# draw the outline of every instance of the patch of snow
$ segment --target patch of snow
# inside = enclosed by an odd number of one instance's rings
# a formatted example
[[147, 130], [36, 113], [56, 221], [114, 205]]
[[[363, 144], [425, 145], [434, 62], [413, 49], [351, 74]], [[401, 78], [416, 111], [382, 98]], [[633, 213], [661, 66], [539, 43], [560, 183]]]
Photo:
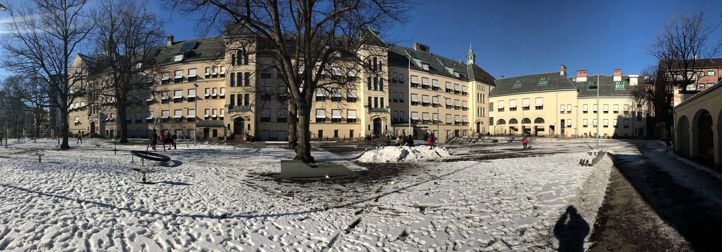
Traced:
[[443, 147], [436, 147], [432, 148], [428, 146], [416, 146], [412, 147], [406, 146], [385, 146], [370, 150], [367, 151], [356, 160], [363, 163], [413, 162], [430, 161], [440, 161], [451, 157], [451, 155], [447, 149]]

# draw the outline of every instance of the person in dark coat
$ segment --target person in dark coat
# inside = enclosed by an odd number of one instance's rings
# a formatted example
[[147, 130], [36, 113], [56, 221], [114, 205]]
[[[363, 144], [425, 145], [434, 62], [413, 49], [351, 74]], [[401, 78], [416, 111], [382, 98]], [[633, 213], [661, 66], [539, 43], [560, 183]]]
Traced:
[[156, 150], [156, 146], [158, 141], [158, 134], [157, 134], [155, 129], [153, 129], [153, 131], [150, 137], [150, 144], [151, 148], [155, 151]]
[[412, 135], [408, 135], [407, 142], [407, 146], [412, 147], [414, 146], [414, 140]]
[[177, 135], [174, 133], [170, 139], [172, 145], [174, 150], [177, 149], [176, 146]]
[[77, 136], [76, 144], [82, 144], [82, 135], [81, 131], [78, 131]]

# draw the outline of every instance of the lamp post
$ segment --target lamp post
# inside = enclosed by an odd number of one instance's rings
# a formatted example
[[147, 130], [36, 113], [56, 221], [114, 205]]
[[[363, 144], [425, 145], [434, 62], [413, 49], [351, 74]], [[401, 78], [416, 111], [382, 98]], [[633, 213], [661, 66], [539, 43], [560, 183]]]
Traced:
[[596, 132], [597, 130], [596, 139], [596, 148], [597, 150], [599, 149], [599, 145], [600, 137], [599, 139], [600, 129], [600, 120], [599, 122], [600, 114], [600, 102], [599, 98], [600, 80], [600, 75], [597, 75], [597, 81], [596, 86], [597, 90], [597, 98], [596, 96], [597, 102], [597, 121]]
[[198, 111], [197, 109], [198, 91], [198, 85], [197, 83], [193, 83], [193, 84], [195, 88], [194, 108], [195, 113], [194, 114], [194, 129], [193, 134], [194, 146], [196, 145], [197, 139], [197, 119], [198, 121], [197, 115]]

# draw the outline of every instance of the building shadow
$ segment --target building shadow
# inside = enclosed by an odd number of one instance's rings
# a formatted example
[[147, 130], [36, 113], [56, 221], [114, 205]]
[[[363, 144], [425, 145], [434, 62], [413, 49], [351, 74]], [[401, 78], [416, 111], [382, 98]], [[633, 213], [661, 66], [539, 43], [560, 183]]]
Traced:
[[[655, 164], [644, 154], [616, 154], [611, 156], [614, 165], [619, 172], [632, 186], [635, 190], [657, 215], [666, 223], [673, 228], [697, 251], [719, 251], [719, 235], [722, 231], [722, 212], [718, 211], [722, 208], [718, 200], [711, 200], [710, 197], [717, 197], [722, 194], [722, 186], [717, 179], [703, 171], [688, 167], [674, 167], [684, 169], [690, 178], [699, 178], [694, 182], [708, 189], [704, 192], [699, 192], [678, 183], [672, 175]], [[649, 151], [646, 146], [650, 141], [623, 140], [636, 146], [641, 153]]]
[[578, 212], [574, 206], [568, 206], [565, 212], [558, 219], [554, 227], [554, 236], [558, 239], [559, 243], [558, 251], [567, 252], [580, 252], [584, 251], [584, 243], [585, 237], [590, 233], [590, 226]]

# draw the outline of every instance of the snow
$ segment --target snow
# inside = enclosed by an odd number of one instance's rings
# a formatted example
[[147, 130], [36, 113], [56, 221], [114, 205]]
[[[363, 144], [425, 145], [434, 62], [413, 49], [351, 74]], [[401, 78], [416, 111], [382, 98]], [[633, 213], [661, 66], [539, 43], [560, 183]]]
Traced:
[[[404, 149], [409, 152], [399, 173], [369, 181], [340, 181], [288, 182], [269, 177], [266, 173], [279, 173], [281, 159], [292, 158], [292, 152], [278, 148], [240, 148], [236, 146], [200, 144], [196, 146], [177, 145], [180, 149], [164, 153], [183, 164], [148, 175], [157, 184], [139, 184], [139, 175], [130, 169], [140, 164], [130, 162], [129, 150], [145, 149], [145, 146], [119, 145], [115, 155], [111, 143], [95, 140], [68, 151], [43, 150], [56, 145], [53, 140], [40, 140], [36, 143], [11, 143], [11, 149], [0, 148], [0, 224], [0, 250], [118, 251], [199, 250], [317, 251], [330, 248], [341, 251], [368, 250], [372, 251], [467, 250], [551, 250], [556, 244], [551, 230], [568, 205], [578, 205], [579, 210], [591, 228], [605, 190], [611, 163], [607, 158], [594, 167], [578, 166], [579, 159], [589, 157], [584, 153], [567, 153], [523, 158], [449, 162], [423, 162], [450, 156], [445, 148], [435, 148], [436, 158], [427, 145], [411, 148], [387, 147], [367, 155], [374, 155], [372, 168], [385, 169], [385, 162]], [[356, 154], [341, 156], [323, 151], [313, 151], [316, 159], [349, 162]], [[37, 163], [36, 151], [44, 152], [43, 163]]]
[[401, 162], [439, 161], [449, 158], [451, 155], [447, 149], [443, 147], [436, 147], [432, 148], [428, 146], [416, 146], [412, 147], [406, 146], [386, 146], [366, 151], [357, 161], [364, 163], [378, 163]]

